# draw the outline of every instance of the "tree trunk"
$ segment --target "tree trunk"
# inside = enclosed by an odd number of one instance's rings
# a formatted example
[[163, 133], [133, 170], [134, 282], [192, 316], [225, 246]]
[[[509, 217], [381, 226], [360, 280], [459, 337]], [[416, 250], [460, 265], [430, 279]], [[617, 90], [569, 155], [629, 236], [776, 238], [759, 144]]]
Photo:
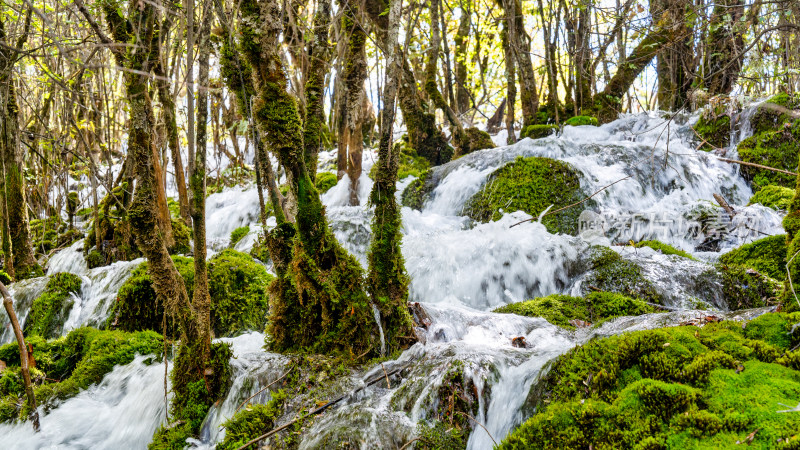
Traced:
[[331, 0], [318, 0], [314, 18], [314, 37], [308, 47], [309, 69], [305, 88], [306, 102], [306, 112], [304, 124], [304, 131], [305, 159], [313, 181], [315, 178], [319, 151], [323, 149], [323, 135], [325, 128], [324, 97], [325, 85], [325, 76], [329, 70], [331, 52], [328, 43], [328, 29], [330, 25], [331, 9]]
[[507, 35], [510, 49], [519, 74], [523, 128], [536, 123], [539, 104], [538, 93], [535, 75], [530, 55], [530, 39], [525, 30], [524, 21], [520, 0], [501, 0], [505, 15], [505, 19], [507, 26]]
[[8, 316], [18, 344], [20, 360], [20, 367], [24, 382], [29, 411], [29, 417], [32, 421], [34, 431], [38, 432], [40, 428], [39, 418], [35, 396], [31, 380], [29, 366], [29, 357], [27, 348], [21, 328], [13, 307], [13, 300], [5, 286], [0, 280], [0, 294], [2, 294], [4, 306]]
[[470, 109], [470, 94], [467, 85], [467, 79], [468, 73], [467, 62], [468, 58], [467, 51], [467, 44], [471, 23], [471, 0], [462, 0], [461, 15], [455, 39], [455, 76], [456, 92], [455, 96], [456, 102], [456, 110], [459, 115], [462, 115]]
[[507, 109], [505, 122], [507, 131], [507, 143], [512, 144], [516, 143], [516, 133], [514, 128], [515, 116], [515, 107], [517, 91], [516, 88], [516, 73], [513, 55], [508, 38], [508, 22], [506, 22], [501, 32], [501, 38], [504, 55], [504, 60], [507, 92], [506, 99], [507, 99], [506, 106]]
[[659, 22], [667, 12], [671, 22], [669, 26], [676, 37], [657, 56], [658, 96], [659, 109], [669, 111], [676, 111], [687, 106], [692, 85], [692, 76], [694, 72], [693, 31], [692, 21], [687, 18], [693, 16], [690, 9], [693, 5], [687, 0], [651, 0], [650, 5], [651, 14], [654, 22]]
[[359, 23], [360, 10], [356, 3], [349, 2], [346, 7], [342, 21], [342, 30], [349, 35], [345, 59], [343, 75], [345, 113], [342, 119], [347, 133], [339, 139], [346, 144], [347, 164], [347, 174], [350, 180], [350, 205], [358, 205], [358, 188], [362, 167], [363, 141], [363, 127], [365, 112], [363, 111], [364, 99], [366, 95], [364, 85], [367, 75], [366, 46], [366, 33]]
[[704, 83], [709, 95], [713, 96], [730, 94], [739, 76], [744, 58], [744, 40], [741, 20], [744, 14], [744, 0], [717, 0], [712, 13], [706, 56], [706, 73]]

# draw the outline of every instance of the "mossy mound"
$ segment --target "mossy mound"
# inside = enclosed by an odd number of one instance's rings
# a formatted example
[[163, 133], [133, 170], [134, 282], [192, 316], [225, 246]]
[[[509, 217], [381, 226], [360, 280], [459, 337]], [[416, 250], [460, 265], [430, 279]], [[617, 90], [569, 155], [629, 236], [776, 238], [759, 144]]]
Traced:
[[[208, 261], [208, 277], [211, 300], [211, 326], [216, 336], [227, 336], [236, 334], [246, 330], [263, 330], [268, 313], [268, 298], [267, 289], [272, 277], [261, 264], [257, 263], [251, 256], [228, 248]], [[116, 300], [110, 312], [106, 326], [127, 331], [149, 330], [162, 331], [164, 308], [157, 298], [147, 271], [147, 262], [143, 262], [135, 269], [130, 277], [120, 289]], [[194, 282], [194, 268], [193, 259], [174, 255], [173, 260], [191, 296]], [[168, 320], [167, 334], [174, 337], [177, 332], [171, 320]]]
[[[782, 125], [778, 125], [776, 129], [764, 131], [756, 134], [740, 142], [737, 148], [739, 154], [739, 158], [743, 161], [762, 165], [792, 172], [796, 171], [798, 166], [798, 152], [800, 148], [800, 120], [792, 124], [788, 122]], [[769, 185], [777, 185], [790, 188], [795, 187], [796, 181], [795, 176], [750, 166], [742, 165], [741, 170], [744, 178], [752, 183], [753, 189], [757, 190]]]
[[734, 310], [754, 308], [777, 304], [783, 288], [782, 283], [748, 267], [738, 264], [719, 263], [715, 269], [722, 275], [722, 293], [729, 309]]
[[401, 198], [401, 202], [403, 206], [409, 207], [414, 209], [421, 210], [424, 204], [430, 196], [435, 186], [432, 180], [432, 173], [430, 170], [426, 170], [419, 175], [417, 179], [413, 180], [403, 192]]
[[169, 249], [170, 254], [186, 254], [191, 252], [191, 247], [190, 243], [192, 235], [192, 230], [181, 220], [173, 218], [172, 223], [173, 236], [175, 243], [173, 247]]
[[[579, 173], [569, 164], [554, 159], [535, 157], [519, 158], [499, 169], [489, 176], [484, 186], [470, 201], [465, 208], [468, 215], [475, 220], [483, 222], [500, 219], [503, 212], [511, 212], [521, 210], [536, 217], [551, 205], [553, 211], [583, 200], [585, 196], [581, 189]], [[551, 233], [576, 234], [578, 225], [578, 217], [582, 208], [569, 208], [561, 212], [544, 217], [542, 222]]]
[[230, 242], [229, 247], [233, 247], [243, 238], [249, 234], [250, 230], [249, 226], [245, 226], [243, 227], [239, 227], [232, 231], [230, 237]]
[[748, 244], [743, 245], [721, 256], [719, 260], [722, 264], [731, 265], [736, 264], [751, 268], [761, 273], [778, 280], [783, 280], [786, 276], [786, 264], [787, 252], [786, 235], [778, 235], [764, 238]]
[[12, 280], [9, 274], [2, 270], [0, 270], [0, 280], [3, 284], [8, 285], [12, 283]]
[[577, 324], [582, 326], [597, 323], [611, 318], [623, 316], [634, 316], [656, 312], [655, 308], [640, 300], [614, 293], [606, 292], [594, 292], [584, 297], [575, 297], [566, 295], [556, 294], [527, 301], [505, 305], [493, 311], [497, 313], [510, 313], [524, 316], [545, 318], [550, 323], [568, 329], [575, 329]]
[[236, 450], [249, 441], [266, 433], [275, 427], [277, 419], [282, 412], [283, 405], [287, 398], [287, 394], [282, 389], [272, 394], [270, 399], [267, 404], [262, 404], [248, 405], [243, 409], [222, 425], [226, 428], [225, 438], [221, 443], [217, 445], [217, 450]]
[[590, 116], [576, 116], [569, 119], [564, 122], [565, 125], [574, 126], [598, 126], [599, 122], [597, 118]]
[[727, 448], [739, 442], [749, 442], [757, 448], [780, 448], [780, 443], [790, 442], [799, 443], [800, 415], [777, 411], [793, 407], [800, 397], [800, 350], [790, 350], [800, 342], [800, 333], [791, 331], [800, 320], [800, 314], [765, 314], [745, 325], [737, 322], [710, 323], [702, 328], [688, 326], [635, 332], [592, 341], [561, 356], [531, 393], [539, 411], [502, 442], [501, 448], [635, 448], [650, 449], [673, 448]]
[[33, 219], [29, 223], [33, 248], [37, 255], [43, 255], [47, 256], [53, 250], [66, 247], [83, 238], [83, 234], [78, 230], [69, 226], [69, 225], [61, 220], [60, 216], [55, 216], [45, 219]]
[[[73, 396], [93, 384], [100, 382], [106, 374], [116, 366], [130, 363], [136, 354], [146, 355], [151, 354], [158, 355], [163, 349], [163, 343], [160, 335], [150, 331], [131, 333], [116, 331], [103, 331], [90, 328], [80, 328], [70, 332], [67, 336], [48, 341], [37, 335], [28, 337], [26, 341], [33, 349], [32, 354], [38, 369], [46, 374], [46, 378], [42, 378], [42, 383], [34, 387], [37, 403], [46, 413], [57, 403]], [[6, 422], [27, 417], [27, 403], [19, 393], [6, 396], [0, 400], [0, 422]], [[0, 358], [10, 367], [19, 366], [20, 362], [18, 344], [14, 342], [0, 346]]]
[[757, 203], [776, 210], [782, 210], [787, 211], [795, 194], [795, 190], [791, 188], [780, 186], [768, 185], [761, 188], [749, 201], [749, 205], [755, 204]]
[[338, 180], [336, 174], [329, 172], [317, 172], [315, 180], [315, 186], [322, 195], [329, 190], [337, 184]]
[[593, 247], [590, 261], [590, 271], [583, 283], [585, 293], [589, 294], [592, 290], [617, 293], [632, 297], [641, 299], [650, 303], [662, 304], [662, 298], [652, 283], [645, 278], [640, 267], [634, 263], [624, 259], [616, 252], [606, 247]]
[[787, 110], [795, 110], [800, 109], [800, 95], [792, 95], [785, 93], [781, 93], [772, 97], [761, 105], [751, 119], [750, 123], [754, 134], [765, 132], [774, 130], [784, 124], [795, 119], [791, 115], [787, 114]]
[[660, 252], [666, 255], [676, 255], [693, 260], [697, 260], [688, 253], [682, 250], [676, 248], [672, 246], [661, 242], [656, 240], [648, 240], [646, 241], [641, 241], [635, 244], [636, 248], [648, 247], [652, 249]]
[[731, 125], [731, 120], [728, 114], [716, 115], [708, 113], [704, 113], [693, 127], [694, 130], [701, 139], [705, 141], [700, 149], [708, 151], [717, 148], [726, 148], [730, 145]]
[[522, 129], [520, 133], [520, 139], [529, 138], [534, 139], [543, 138], [554, 134], [558, 132], [559, 128], [557, 125], [530, 125]]
[[495, 145], [490, 136], [487, 132], [474, 127], [465, 128], [466, 140], [466, 150], [469, 150], [465, 153], [461, 153], [457, 151], [455, 156], [459, 156], [481, 150], [495, 148]]
[[48, 339], [60, 336], [73, 304], [71, 294], [76, 294], [81, 290], [82, 278], [69, 273], [59, 273], [54, 275], [49, 279], [44, 292], [37, 298], [33, 302], [23, 328], [24, 336], [37, 335]]

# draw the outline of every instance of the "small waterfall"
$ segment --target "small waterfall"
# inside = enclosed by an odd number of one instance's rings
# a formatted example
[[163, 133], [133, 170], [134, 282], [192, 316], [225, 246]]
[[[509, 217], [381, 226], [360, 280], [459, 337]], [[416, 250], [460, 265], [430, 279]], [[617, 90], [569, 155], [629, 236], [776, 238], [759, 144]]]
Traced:
[[[28, 314], [32, 305], [33, 301], [43, 293], [47, 283], [47, 277], [40, 277], [13, 283], [9, 287], [9, 292], [14, 302], [14, 307], [19, 323], [23, 327]], [[0, 315], [0, 345], [16, 340], [15, 339], [14, 333], [5, 310]]]
[[376, 305], [372, 304], [372, 307], [375, 321], [379, 329], [379, 331], [381, 346], [380, 352], [381, 356], [385, 356], [386, 352], [386, 347], [384, 331], [382, 326], [380, 312]]

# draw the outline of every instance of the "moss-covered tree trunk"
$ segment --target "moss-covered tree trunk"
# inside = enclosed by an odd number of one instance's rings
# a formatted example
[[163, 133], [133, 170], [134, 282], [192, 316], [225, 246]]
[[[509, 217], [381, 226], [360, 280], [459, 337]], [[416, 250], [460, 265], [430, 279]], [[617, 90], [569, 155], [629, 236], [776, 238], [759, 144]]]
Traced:
[[508, 38], [508, 23], [506, 20], [501, 31], [501, 42], [504, 54], [504, 61], [506, 80], [506, 108], [505, 121], [507, 133], [507, 143], [512, 144], [516, 143], [516, 133], [514, 128], [515, 116], [515, 106], [517, 93], [516, 84], [516, 72], [515, 65], [513, 61], [513, 56]]
[[18, 49], [6, 38], [4, 21], [0, 17], [0, 112], [0, 152], [3, 164], [5, 205], [7, 215], [10, 246], [10, 254], [4, 249], [7, 267], [12, 268], [16, 279], [24, 279], [42, 275], [43, 271], [34, 257], [29, 227], [23, 172], [24, 166], [24, 153], [20, 140], [20, 131], [17, 102], [13, 76], [14, 66], [18, 57]]
[[674, 111], [684, 108], [688, 104], [690, 91], [692, 87], [693, 75], [696, 71], [694, 65], [693, 42], [693, 21], [692, 4], [686, 0], [651, 0], [650, 5], [651, 15], [655, 23], [662, 19], [665, 13], [669, 14], [670, 22], [669, 26], [675, 37], [657, 57], [658, 95], [659, 108], [663, 110]]
[[343, 77], [344, 96], [342, 100], [344, 105], [343, 126], [344, 133], [340, 138], [339, 152], [345, 150], [346, 156], [346, 172], [350, 181], [350, 205], [358, 205], [359, 179], [362, 171], [363, 137], [363, 124], [365, 119], [364, 102], [366, 95], [364, 85], [367, 75], [366, 44], [367, 37], [365, 31], [360, 24], [360, 9], [357, 2], [347, 2], [342, 20], [342, 29], [349, 37], [345, 54]]
[[465, 114], [470, 108], [470, 92], [467, 86], [468, 70], [467, 64], [469, 57], [467, 53], [467, 45], [471, 26], [472, 0], [462, 0], [461, 5], [461, 15], [455, 37], [455, 82], [456, 86], [455, 99], [456, 110], [458, 114]]
[[311, 178], [315, 179], [319, 151], [323, 149], [323, 135], [326, 131], [325, 126], [324, 100], [325, 76], [329, 71], [329, 67], [331, 55], [328, 32], [331, 19], [331, 0], [318, 0], [314, 18], [314, 34], [308, 48], [309, 67], [305, 90], [306, 100], [306, 112], [304, 124], [304, 133], [305, 159]]
[[520, 91], [523, 128], [536, 123], [536, 116], [539, 104], [538, 91], [533, 67], [530, 54], [530, 38], [525, 30], [524, 17], [520, 0], [501, 0], [501, 4], [504, 10], [508, 42], [518, 73], [520, 85]]
[[744, 59], [744, 39], [743, 34], [746, 30], [746, 25], [742, 23], [745, 7], [744, 0], [716, 0], [712, 14], [709, 27], [708, 41], [706, 47], [704, 85], [709, 95], [729, 95], [738, 79]]

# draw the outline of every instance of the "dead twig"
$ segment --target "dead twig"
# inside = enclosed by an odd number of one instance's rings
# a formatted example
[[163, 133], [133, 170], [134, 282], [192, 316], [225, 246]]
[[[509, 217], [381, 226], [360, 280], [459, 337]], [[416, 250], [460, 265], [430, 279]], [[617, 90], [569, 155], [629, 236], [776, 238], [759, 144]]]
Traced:
[[498, 445], [496, 441], [492, 435], [486, 427], [475, 419], [475, 418], [466, 413], [460, 411], [456, 411], [457, 414], [461, 414], [467, 417], [485, 430], [496, 446]]

